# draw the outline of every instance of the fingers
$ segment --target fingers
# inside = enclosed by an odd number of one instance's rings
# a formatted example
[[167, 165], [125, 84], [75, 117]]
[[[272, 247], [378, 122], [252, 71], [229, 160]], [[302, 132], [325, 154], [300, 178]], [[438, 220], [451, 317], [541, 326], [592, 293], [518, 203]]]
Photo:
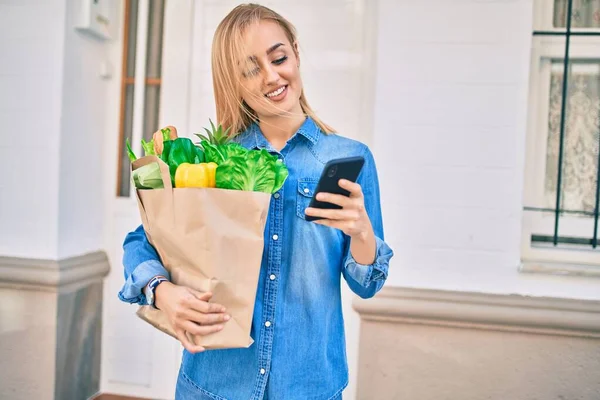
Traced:
[[205, 336], [212, 333], [218, 332], [222, 330], [224, 326], [222, 325], [200, 325], [191, 321], [185, 321], [181, 326], [185, 331], [193, 335]]
[[207, 302], [212, 298], [212, 292], [199, 292], [195, 290], [191, 289], [190, 290], [199, 300]]
[[350, 231], [349, 223], [346, 221], [342, 221], [327, 219], [320, 219], [322, 220], [317, 220], [313, 221], [314, 223], [326, 226], [333, 228], [338, 229], [346, 233]]
[[362, 190], [359, 184], [343, 179], [339, 180], [339, 186], [351, 193], [347, 196], [330, 193], [317, 193], [316, 199], [323, 202], [334, 204], [341, 207], [341, 209], [333, 209], [307, 208], [305, 211], [306, 215], [330, 219], [340, 221], [344, 220], [355, 221], [360, 218], [365, 209]]
[[352, 205], [352, 200], [346, 196], [337, 194], [327, 193], [322, 192], [316, 195], [316, 199], [319, 201], [331, 203], [342, 207], [346, 208]]
[[185, 312], [186, 313], [182, 316], [186, 319], [190, 321], [195, 322], [201, 325], [212, 325], [226, 322], [230, 319], [229, 315], [222, 313], [203, 313], [190, 309]]
[[161, 309], [167, 314], [168, 319], [175, 331], [175, 335], [189, 353], [195, 353], [201, 352], [205, 350], [203, 346], [194, 344], [192, 336], [204, 336], [218, 332], [224, 329], [224, 324], [232, 318], [228, 315], [224, 314], [226, 308], [219, 304], [209, 303], [213, 295], [211, 292], [200, 292], [187, 287], [170, 284], [165, 283], [164, 290], [161, 297], [163, 300]]
[[209, 303], [209, 301], [212, 297], [212, 293], [210, 292], [201, 293], [192, 289], [189, 289], [192, 295], [188, 300], [190, 308], [196, 311], [203, 313], [221, 313], [226, 311], [225, 307], [219, 304], [215, 303]]
[[314, 208], [310, 207], [305, 210], [306, 215], [310, 216], [319, 217], [332, 220], [341, 221], [354, 221], [359, 219], [360, 215], [358, 211], [353, 209], [347, 209], [337, 210]]
[[348, 190], [350, 193], [350, 197], [353, 198], [359, 198], [363, 196], [362, 189], [360, 185], [360, 184], [343, 179], [340, 179], [338, 183], [339, 186], [344, 189]]
[[184, 330], [179, 328], [176, 332], [177, 337], [184, 347], [188, 352], [193, 353], [204, 352], [205, 348], [201, 346], [193, 344], [188, 338]]

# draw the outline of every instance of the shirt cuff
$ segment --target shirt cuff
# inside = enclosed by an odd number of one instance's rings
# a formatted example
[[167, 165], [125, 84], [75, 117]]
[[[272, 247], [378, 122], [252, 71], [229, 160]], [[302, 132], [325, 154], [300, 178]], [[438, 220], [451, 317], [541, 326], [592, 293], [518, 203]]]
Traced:
[[393, 255], [393, 252], [389, 246], [384, 241], [377, 237], [376, 238], [376, 257], [374, 262], [369, 265], [361, 264], [357, 262], [349, 250], [344, 265], [344, 267], [348, 275], [354, 279], [358, 283], [365, 288], [369, 287], [372, 282], [379, 281], [384, 281], [387, 279], [389, 266], [389, 261]]
[[170, 280], [170, 274], [158, 260], [148, 260], [138, 265], [130, 276], [125, 282], [121, 290], [118, 294], [119, 299], [125, 302], [132, 303], [136, 303], [142, 305], [148, 305], [146, 298], [143, 292], [144, 288], [153, 277], [160, 275], [165, 277]]

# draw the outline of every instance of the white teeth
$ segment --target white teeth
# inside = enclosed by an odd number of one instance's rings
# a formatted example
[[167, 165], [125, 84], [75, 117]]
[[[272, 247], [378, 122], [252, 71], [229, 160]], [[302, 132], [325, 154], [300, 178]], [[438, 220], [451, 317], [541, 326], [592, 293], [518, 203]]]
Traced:
[[267, 94], [266, 96], [269, 97], [274, 97], [279, 95], [285, 90], [286, 86], [284, 86], [275, 91]]

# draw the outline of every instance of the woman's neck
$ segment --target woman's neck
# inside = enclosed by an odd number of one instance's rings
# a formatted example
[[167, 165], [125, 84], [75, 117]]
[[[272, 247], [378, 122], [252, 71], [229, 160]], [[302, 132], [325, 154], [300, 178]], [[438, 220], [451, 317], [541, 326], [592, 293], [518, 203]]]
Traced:
[[306, 117], [303, 113], [295, 113], [291, 116], [280, 116], [269, 118], [260, 118], [259, 126], [264, 136], [275, 149], [280, 150], [284, 147], [289, 139], [295, 134], [305, 121]]

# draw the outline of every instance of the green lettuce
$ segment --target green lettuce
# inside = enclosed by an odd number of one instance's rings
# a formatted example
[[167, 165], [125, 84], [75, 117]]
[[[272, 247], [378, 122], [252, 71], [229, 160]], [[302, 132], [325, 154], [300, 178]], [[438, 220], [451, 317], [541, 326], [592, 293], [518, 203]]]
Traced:
[[253, 150], [232, 154], [217, 167], [216, 174], [216, 187], [226, 189], [264, 192], [267, 193], [273, 193], [279, 190], [283, 185], [288, 175], [288, 171], [286, 166], [274, 156], [264, 149], [260, 150]]
[[276, 191], [280, 190], [288, 176], [289, 172], [286, 166], [281, 159], [277, 159], [275, 163], [275, 168], [274, 166], [275, 174], [275, 178], [274, 187], [272, 193], [276, 192]]
[[236, 143], [229, 143], [221, 145], [216, 145], [209, 142], [203, 139], [200, 144], [204, 150], [206, 162], [214, 162], [218, 165], [233, 156], [242, 156], [246, 154], [249, 150], [240, 145]]

